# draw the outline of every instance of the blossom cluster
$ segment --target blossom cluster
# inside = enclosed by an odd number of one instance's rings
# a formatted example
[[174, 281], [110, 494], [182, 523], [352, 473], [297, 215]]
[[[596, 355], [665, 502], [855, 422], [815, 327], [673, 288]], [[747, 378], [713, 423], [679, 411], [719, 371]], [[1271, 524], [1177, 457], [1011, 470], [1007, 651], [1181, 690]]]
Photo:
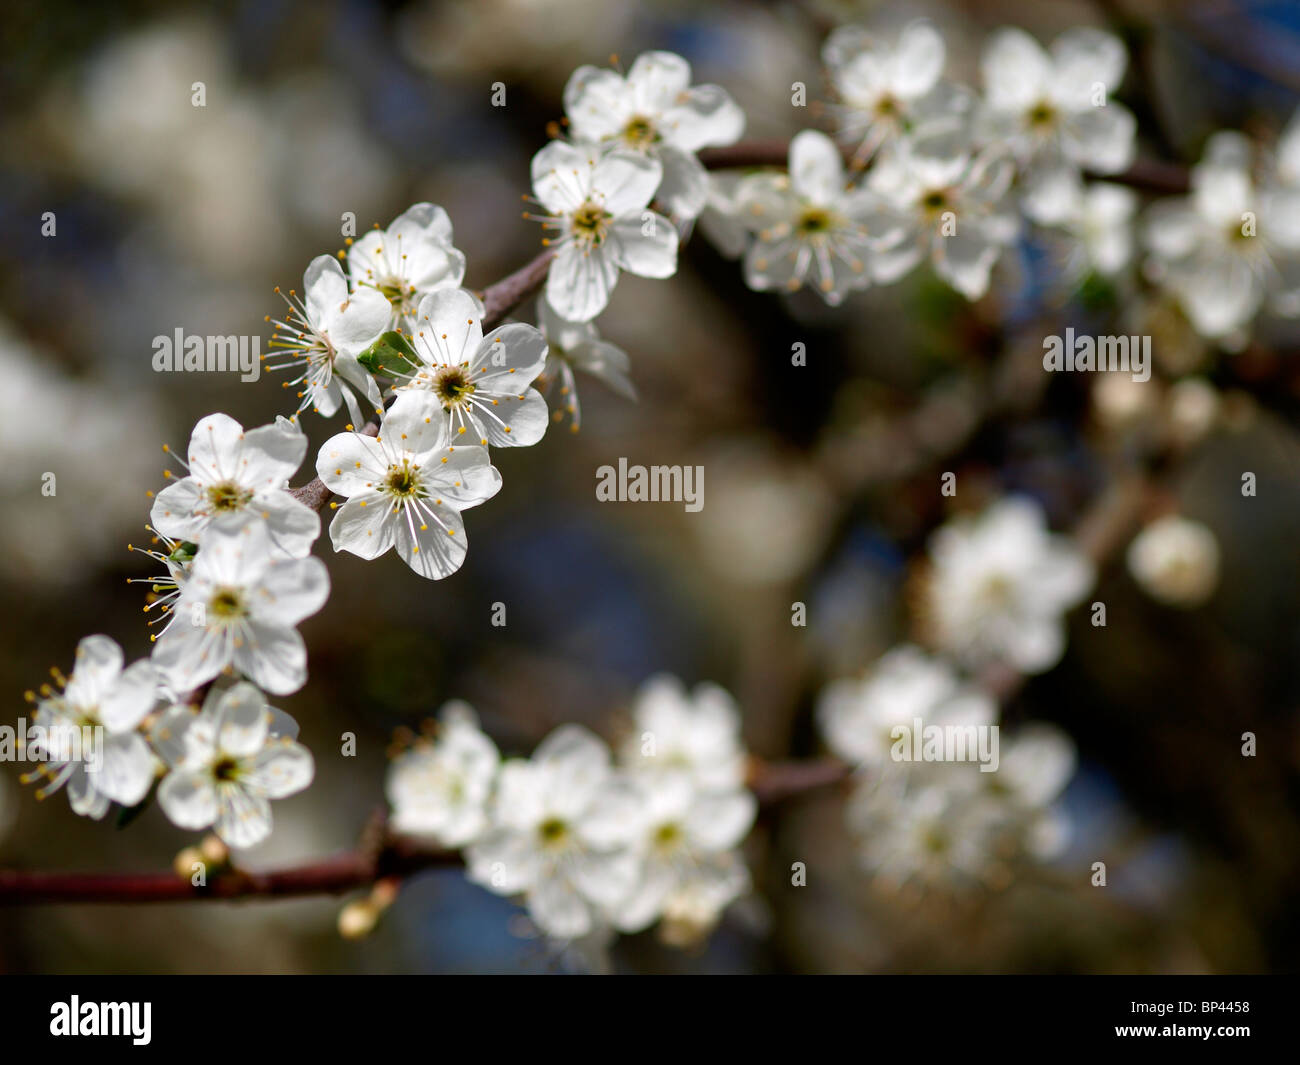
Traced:
[[745, 789], [746, 758], [740, 742], [740, 716], [734, 701], [722, 688], [702, 684], [689, 694], [677, 679], [664, 675], [645, 682], [634, 707], [634, 729], [614, 756], [606, 744], [583, 726], [565, 724], [549, 735], [528, 759], [502, 759], [494, 743], [479, 730], [474, 712], [462, 702], [443, 707], [436, 742], [422, 742], [393, 761], [386, 784], [395, 830], [464, 851], [470, 879], [498, 894], [521, 897], [536, 927], [555, 939], [574, 940], [608, 930], [637, 933], [662, 919], [666, 931], [680, 938], [697, 937], [712, 928], [727, 905], [749, 888], [749, 874], [737, 848], [749, 831], [757, 811], [754, 796]]
[[1232, 131], [1212, 136], [1191, 176], [1190, 196], [1155, 201], [1139, 216], [1138, 194], [1118, 181], [1136, 159], [1134, 114], [1112, 97], [1126, 76], [1127, 53], [1119, 37], [1095, 28], [1073, 28], [1045, 47], [1021, 29], [1005, 28], [992, 35], [982, 50], [978, 88], [945, 78], [946, 45], [939, 31], [927, 21], [915, 21], [890, 38], [850, 25], [832, 31], [821, 52], [835, 99], [829, 108], [836, 135], [806, 129], [792, 140], [787, 171], [713, 175], [702, 222], [723, 252], [743, 257], [746, 282], [756, 290], [812, 288], [833, 306], [854, 290], [898, 281], [927, 258], [939, 278], [971, 301], [984, 296], [1001, 256], [1023, 239], [1047, 247], [1062, 282], [1075, 286], [1091, 276], [1135, 294], [1139, 250], [1143, 278], [1174, 303], [1198, 334], [1231, 346], [1242, 344], [1253, 316], [1264, 309], [1289, 317], [1300, 315], [1300, 231], [1296, 226], [1300, 172], [1300, 111], [1270, 152]]
[[962, 730], [973, 736], [1000, 728], [998, 702], [981, 682], [978, 671], [999, 664], [1022, 674], [1040, 673], [1056, 664], [1065, 649], [1063, 613], [1083, 600], [1094, 580], [1093, 564], [1066, 538], [1047, 531], [1042, 510], [1027, 498], [1011, 497], [997, 502], [975, 518], [959, 518], [934, 533], [918, 599], [928, 640], [936, 655], [908, 643], [887, 652], [864, 677], [833, 681], [819, 695], [818, 721], [829, 748], [856, 769], [847, 814], [849, 827], [859, 839], [863, 865], [887, 885], [916, 879], [927, 884], [996, 882], [1012, 858], [1051, 858], [1065, 845], [1067, 824], [1053, 804], [1074, 772], [1074, 744], [1059, 729], [1040, 723], [1023, 727], [997, 749], [997, 761], [922, 759], [904, 750], [899, 741], [918, 727]]

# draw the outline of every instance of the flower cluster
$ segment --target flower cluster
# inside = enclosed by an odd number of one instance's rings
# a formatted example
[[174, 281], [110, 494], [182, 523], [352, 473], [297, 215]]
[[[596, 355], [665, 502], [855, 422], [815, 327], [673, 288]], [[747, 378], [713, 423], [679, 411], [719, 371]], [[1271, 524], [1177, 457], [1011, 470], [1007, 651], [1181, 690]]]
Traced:
[[[1002, 744], [997, 700], [979, 683], [962, 677], [951, 662], [973, 670], [999, 663], [1022, 673], [1039, 673], [1057, 663], [1065, 647], [1062, 613], [1080, 602], [1093, 583], [1093, 565], [1065, 538], [1047, 532], [1042, 511], [1028, 499], [1014, 497], [997, 502], [976, 518], [960, 518], [934, 534], [920, 596], [931, 643], [943, 654], [937, 657], [909, 644], [884, 654], [865, 678], [837, 680], [822, 690], [817, 719], [829, 748], [856, 769], [847, 822], [860, 841], [862, 862], [885, 884], [914, 880], [958, 885], [996, 882], [1014, 857], [1045, 858], [1060, 852], [1067, 825], [1053, 804], [1074, 771], [1073, 743], [1058, 730], [1043, 724], [1027, 725]], [[930, 737], [960, 736], [960, 749], [938, 741], [930, 757], [923, 749]]]
[[650, 679], [639, 694], [634, 711], [635, 728], [615, 758], [606, 744], [582, 726], [564, 725], [546, 738], [529, 759], [501, 759], [496, 746], [478, 728], [473, 712], [463, 703], [448, 704], [442, 711], [437, 740], [421, 743], [399, 756], [390, 767], [387, 788], [394, 828], [449, 848], [464, 848], [470, 878], [497, 894], [522, 897], [537, 928], [556, 939], [576, 940], [602, 930], [637, 932], [661, 920], [666, 933], [681, 939], [706, 933], [732, 901], [749, 889], [749, 874], [737, 849], [755, 819], [756, 801], [746, 789], [739, 712], [726, 691], [706, 684], [689, 694], [675, 678], [663, 676]]

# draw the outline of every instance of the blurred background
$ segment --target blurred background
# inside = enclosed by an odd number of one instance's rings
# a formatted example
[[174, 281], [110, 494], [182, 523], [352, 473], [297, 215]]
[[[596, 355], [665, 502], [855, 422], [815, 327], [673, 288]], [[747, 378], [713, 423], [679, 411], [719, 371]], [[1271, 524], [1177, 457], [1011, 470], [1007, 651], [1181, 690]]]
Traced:
[[[687, 56], [699, 81], [723, 84], [748, 114], [747, 137], [787, 137], [819, 119], [789, 103], [792, 81], [825, 96], [817, 50], [835, 24], [931, 16], [947, 37], [949, 74], [976, 85], [979, 48], [991, 29], [1016, 23], [1044, 40], [1075, 24], [1121, 29], [1133, 50], [1120, 98], [1139, 116], [1141, 155], [1189, 165], [1215, 128], [1275, 136], [1300, 99], [1300, 5], [1280, 2], [791, 3], [517, 0], [64, 4], [6, 4], [0, 83], [0, 581], [5, 605], [0, 680], [16, 718], [51, 664], [66, 670], [82, 634], [110, 633], [133, 659], [149, 649], [141, 591], [125, 582], [153, 571], [126, 543], [141, 542], [166, 443], [183, 448], [194, 420], [218, 409], [253, 427], [290, 410], [275, 378], [153, 373], [153, 336], [258, 333], [313, 256], [338, 250], [343, 211], [363, 230], [424, 199], [446, 207], [469, 262], [466, 285], [481, 289], [536, 254], [540, 232], [518, 216], [529, 168], [573, 68], [663, 47]], [[615, 738], [636, 685], [655, 671], [722, 683], [740, 700], [748, 749], [770, 759], [818, 753], [812, 712], [820, 685], [862, 669], [912, 631], [905, 593], [910, 568], [946, 511], [937, 478], [949, 469], [979, 493], [1030, 492], [1067, 528], [1102, 489], [1130, 442], [1091, 395], [1086, 375], [1044, 376], [1039, 365], [1043, 333], [1097, 322], [1107, 307], [1054, 286], [1028, 242], [1002, 259], [990, 297], [971, 306], [924, 271], [830, 310], [813, 297], [757, 295], [698, 232], [669, 283], [624, 276], [599, 329], [630, 354], [638, 404], [580, 380], [583, 430], [493, 454], [506, 488], [471, 517], [469, 560], [451, 580], [424, 583], [391, 554], [373, 563], [329, 552], [333, 597], [302, 629], [310, 650], [310, 683], [280, 704], [298, 719], [318, 766], [311, 790], [275, 806], [276, 833], [244, 860], [251, 868], [292, 864], [351, 846], [382, 798], [386, 748], [396, 727], [415, 727], [450, 697], [469, 699], [505, 753], [527, 753], [553, 726], [572, 720]], [[649, 972], [1253, 972], [1297, 969], [1300, 899], [1300, 336], [1263, 326], [1248, 350], [1228, 356], [1198, 341], [1182, 321], [1159, 324], [1156, 375], [1204, 374], [1233, 415], [1189, 453], [1172, 484], [1180, 510], [1213, 528], [1223, 553], [1221, 586], [1206, 607], [1179, 613], [1146, 598], [1120, 563], [1104, 569], [1094, 598], [1108, 603], [1108, 627], [1094, 630], [1078, 610], [1063, 665], [1025, 685], [1004, 709], [1004, 721], [1051, 720], [1077, 741], [1081, 768], [1065, 797], [1074, 840], [1061, 859], [994, 892], [901, 898], [872, 891], [843, 823], [843, 795], [823, 792], [765, 813], [747, 848], [757, 887], [705, 944], [683, 952], [638, 935], [614, 946], [613, 969]], [[337, 899], [129, 907], [53, 906], [0, 910], [0, 972], [294, 972], [565, 971], [573, 962], [522, 930], [515, 907], [443, 870], [412, 879], [369, 939], [340, 940]], [[190, 840], [153, 809], [127, 828], [75, 818], [61, 794], [39, 805], [12, 763], [0, 765], [0, 867], [163, 870]], [[705, 466], [705, 508], [595, 503], [595, 469], [627, 461]], [[342, 423], [305, 416], [311, 454]], [[1244, 730], [1258, 734], [1257, 758], [1224, 761]], [[1258, 497], [1242, 505], [1240, 471], [1258, 474]], [[1086, 869], [1105, 859], [1110, 887], [1092, 889]], [[788, 886], [793, 861], [808, 864], [808, 887]], [[808, 628], [790, 626], [793, 601], [808, 603]], [[345, 731], [357, 734], [356, 757], [337, 754]], [[42, 473], [57, 474], [57, 496], [40, 496]], [[507, 84], [507, 107], [489, 103], [496, 81]], [[493, 603], [507, 604], [507, 626], [491, 626]], [[794, 343], [806, 344], [807, 367], [790, 366]], [[205, 82], [206, 107], [191, 106], [193, 82]], [[42, 236], [43, 213], [55, 213], [57, 236]]]

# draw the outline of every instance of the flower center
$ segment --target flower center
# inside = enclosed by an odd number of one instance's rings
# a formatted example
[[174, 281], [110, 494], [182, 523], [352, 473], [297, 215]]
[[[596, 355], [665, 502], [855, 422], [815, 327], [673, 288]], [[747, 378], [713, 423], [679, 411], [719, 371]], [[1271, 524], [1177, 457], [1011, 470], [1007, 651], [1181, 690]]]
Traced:
[[234, 511], [243, 508], [252, 498], [252, 493], [233, 482], [227, 481], [208, 487], [208, 494], [209, 501], [214, 510], [224, 512]]
[[1047, 101], [1039, 101], [1028, 111], [1027, 118], [1029, 127], [1038, 132], [1046, 132], [1055, 127], [1057, 120], [1057, 112], [1055, 107]]
[[467, 400], [476, 391], [476, 386], [470, 382], [467, 370], [459, 365], [454, 367], [446, 367], [439, 371], [434, 387], [435, 392], [446, 409], [468, 405]]
[[590, 245], [599, 245], [605, 238], [608, 221], [612, 218], [611, 214], [595, 203], [588, 201], [576, 210], [571, 217], [571, 227], [575, 238]]
[[212, 768], [212, 776], [219, 782], [233, 782], [239, 777], [239, 764], [237, 760], [228, 756], [224, 756], [215, 763]]
[[568, 826], [565, 821], [559, 818], [552, 817], [539, 824], [538, 833], [543, 846], [550, 848], [555, 848], [563, 845], [567, 840], [569, 833]]
[[214, 617], [225, 620], [230, 619], [243, 615], [246, 611], [242, 593], [236, 588], [223, 587], [217, 589], [209, 601], [208, 606], [208, 612]]
[[833, 214], [824, 208], [815, 206], [808, 206], [803, 209], [796, 222], [796, 229], [803, 236], [810, 237], [823, 235], [831, 231], [835, 223]]
[[890, 94], [884, 94], [876, 101], [874, 109], [876, 116], [881, 119], [891, 120], [900, 116], [901, 109], [896, 98]]
[[635, 148], [644, 150], [660, 139], [653, 122], [647, 117], [638, 115], [629, 120], [622, 133], [623, 140], [629, 145]]
[[376, 287], [395, 309], [401, 310], [405, 305], [414, 291], [413, 286], [405, 285], [400, 278], [387, 278]]
[[657, 847], [664, 849], [672, 849], [682, 840], [682, 831], [678, 824], [669, 822], [659, 826], [654, 835], [654, 841]]
[[406, 458], [399, 464], [393, 464], [389, 466], [385, 481], [386, 487], [391, 494], [400, 498], [409, 498], [418, 496], [420, 492], [420, 484], [418, 472], [418, 467], [413, 467]]

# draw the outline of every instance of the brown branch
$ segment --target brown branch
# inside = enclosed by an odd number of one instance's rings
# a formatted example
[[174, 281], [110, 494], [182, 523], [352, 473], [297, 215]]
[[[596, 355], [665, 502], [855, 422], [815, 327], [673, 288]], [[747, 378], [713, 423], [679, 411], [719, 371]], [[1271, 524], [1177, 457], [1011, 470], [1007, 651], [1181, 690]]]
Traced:
[[[0, 869], [0, 905], [55, 903], [135, 903], [211, 901], [338, 894], [368, 888], [382, 879], [402, 879], [430, 869], [458, 867], [464, 863], [457, 851], [433, 850], [405, 837], [388, 837], [377, 847], [362, 847], [298, 867], [261, 873], [229, 868], [212, 872], [207, 886], [195, 887], [189, 877], [173, 872], [129, 873], [63, 873]], [[751, 765], [749, 786], [764, 806], [839, 783], [848, 777], [849, 767], [829, 758], [806, 762], [765, 763], [755, 759]]]

